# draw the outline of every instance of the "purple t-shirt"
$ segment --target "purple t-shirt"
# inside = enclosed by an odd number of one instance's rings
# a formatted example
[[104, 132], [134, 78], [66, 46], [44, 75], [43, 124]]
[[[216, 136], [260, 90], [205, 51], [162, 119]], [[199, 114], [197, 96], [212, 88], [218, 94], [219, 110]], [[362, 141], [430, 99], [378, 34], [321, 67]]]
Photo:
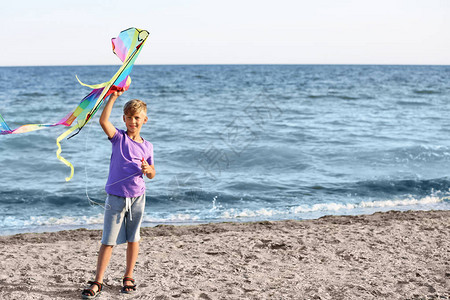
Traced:
[[145, 183], [141, 169], [142, 159], [143, 157], [151, 166], [153, 163], [153, 145], [149, 142], [143, 139], [143, 143], [139, 143], [131, 139], [124, 130], [116, 129], [116, 133], [110, 140], [112, 144], [112, 151], [109, 174], [105, 189], [108, 194], [110, 194], [122, 197], [138, 197], [145, 193]]

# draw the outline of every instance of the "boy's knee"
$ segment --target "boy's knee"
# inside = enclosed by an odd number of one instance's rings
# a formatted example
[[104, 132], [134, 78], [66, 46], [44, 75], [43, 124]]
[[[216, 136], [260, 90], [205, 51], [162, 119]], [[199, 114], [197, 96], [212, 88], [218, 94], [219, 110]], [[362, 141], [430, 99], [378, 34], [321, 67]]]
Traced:
[[127, 242], [127, 247], [130, 248], [134, 248], [139, 247], [139, 241], [135, 242]]

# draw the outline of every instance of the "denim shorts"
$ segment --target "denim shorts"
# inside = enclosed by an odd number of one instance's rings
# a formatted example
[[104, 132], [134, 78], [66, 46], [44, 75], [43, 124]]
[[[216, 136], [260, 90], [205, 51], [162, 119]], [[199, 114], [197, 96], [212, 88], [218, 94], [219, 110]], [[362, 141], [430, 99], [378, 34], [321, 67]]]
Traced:
[[140, 228], [143, 218], [145, 203], [145, 194], [138, 197], [130, 198], [126, 198], [108, 194], [105, 205], [104, 223], [101, 243], [105, 245], [113, 245], [122, 244], [128, 242], [138, 242], [140, 239]]

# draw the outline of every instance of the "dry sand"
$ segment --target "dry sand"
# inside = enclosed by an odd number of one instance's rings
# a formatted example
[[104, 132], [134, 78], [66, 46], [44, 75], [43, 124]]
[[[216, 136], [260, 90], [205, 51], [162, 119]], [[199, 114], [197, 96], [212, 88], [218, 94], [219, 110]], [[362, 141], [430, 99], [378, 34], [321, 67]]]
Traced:
[[[244, 223], [226, 223], [190, 226], [163, 226], [142, 229], [143, 238], [135, 276], [138, 286], [137, 292], [132, 297], [119, 294], [124, 267], [125, 246], [121, 245], [115, 248], [105, 279], [107, 285], [99, 299], [450, 299], [450, 211], [410, 211], [381, 213], [359, 216], [330, 216], [316, 220]], [[80, 293], [86, 282], [93, 279], [101, 231], [79, 230], [37, 234], [24, 234], [0, 237], [0, 299], [80, 299]]]

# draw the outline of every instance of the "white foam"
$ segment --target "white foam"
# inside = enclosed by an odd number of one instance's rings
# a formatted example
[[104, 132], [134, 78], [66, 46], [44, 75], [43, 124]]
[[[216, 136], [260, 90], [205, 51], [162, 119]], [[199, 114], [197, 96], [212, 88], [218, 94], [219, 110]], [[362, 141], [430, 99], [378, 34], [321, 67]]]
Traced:
[[442, 202], [447, 198], [445, 197], [441, 198], [436, 196], [426, 196], [426, 197], [418, 199], [416, 199], [412, 197], [406, 199], [398, 200], [373, 201], [368, 202], [364, 202], [364, 201], [360, 203], [359, 207], [363, 208], [368, 207], [372, 208], [381, 207], [390, 207], [403, 206], [418, 205], [422, 205], [433, 204]]
[[161, 217], [153, 216], [152, 215], [147, 213], [144, 217], [143, 222], [148, 223], [180, 223], [193, 221], [191, 222], [199, 221], [200, 219], [201, 218], [197, 215], [185, 214], [180, 213], [178, 214], [169, 214], [169, 215], [165, 217]]
[[47, 226], [70, 226], [74, 225], [77, 226], [88, 225], [103, 224], [103, 214], [98, 214], [93, 216], [77, 216], [79, 217], [71, 216], [54, 217], [42, 216], [32, 216], [27, 219], [22, 219], [10, 216], [7, 217], [2, 220], [0, 218], [0, 228], [19, 228], [24, 227]]
[[368, 208], [383, 208], [409, 206], [417, 206], [434, 204], [443, 202], [447, 198], [445, 197], [441, 198], [436, 196], [428, 196], [423, 198], [417, 199], [410, 197], [406, 199], [373, 201], [365, 201], [353, 204], [349, 203], [345, 204], [341, 203], [323, 203], [311, 205], [301, 205], [282, 210], [278, 209], [271, 209], [265, 208], [254, 210], [245, 209], [241, 210], [233, 209], [228, 209], [222, 213], [221, 218], [226, 219], [251, 218], [264, 217], [284, 216], [289, 215], [300, 215], [306, 213], [313, 213], [317, 212], [332, 213], [343, 211], [347, 212], [352, 210]]

